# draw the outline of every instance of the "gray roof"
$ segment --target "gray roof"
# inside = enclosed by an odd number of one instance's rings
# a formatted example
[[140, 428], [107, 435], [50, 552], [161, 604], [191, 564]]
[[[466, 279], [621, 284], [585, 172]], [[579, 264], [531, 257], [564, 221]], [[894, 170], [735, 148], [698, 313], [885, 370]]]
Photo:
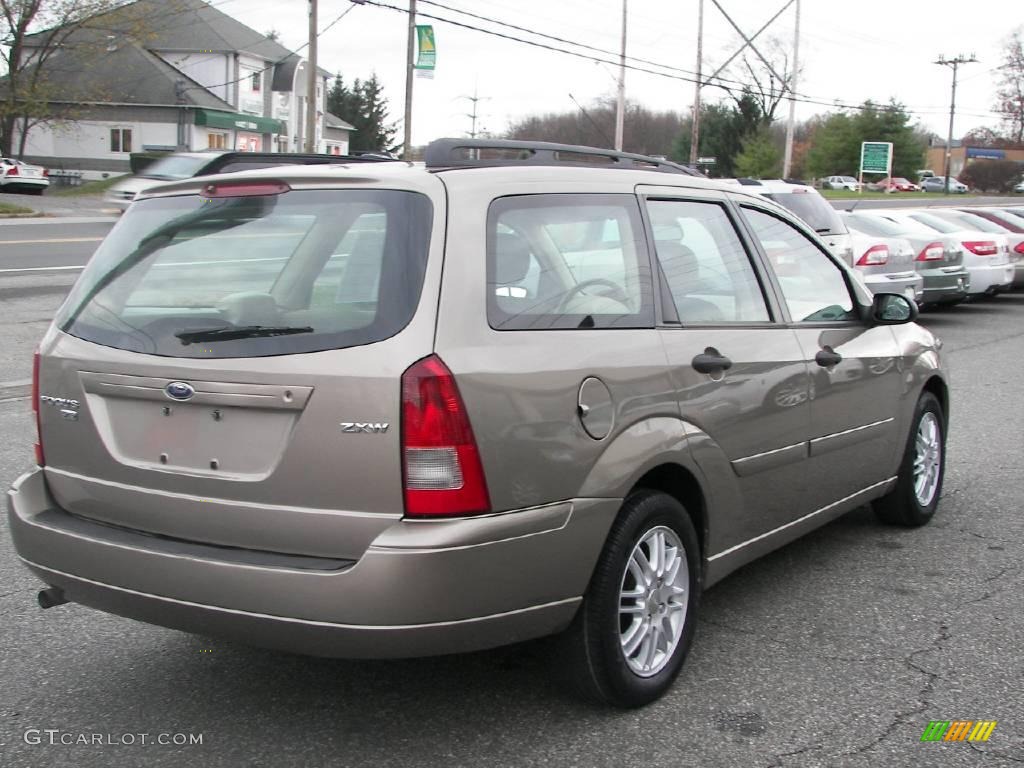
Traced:
[[[151, 50], [184, 51], [247, 52], [274, 62], [291, 55], [287, 48], [201, 0], [136, 0], [97, 16], [87, 23], [88, 30], [100, 34], [117, 34], [128, 35], [141, 29], [145, 46]], [[48, 30], [26, 37], [26, 45], [32, 46], [32, 41], [55, 32]]]
[[[106, 50], [99, 56], [95, 50], [69, 48], [55, 53], [47, 63], [46, 76], [49, 81], [60, 85], [53, 101], [64, 102], [109, 102], [113, 103], [175, 105], [182, 103], [193, 106], [235, 112], [234, 108], [201, 85], [138, 44], [125, 42], [112, 51]], [[180, 103], [176, 84], [180, 81], [183, 85]]]
[[[171, 52], [210, 51], [220, 53], [247, 53], [274, 63], [272, 91], [291, 91], [296, 67], [303, 61], [302, 57], [202, 0], [136, 0], [130, 3], [94, 17], [86, 26], [72, 33], [70, 39], [101, 45], [112, 35], [119, 45], [125, 45], [133, 37], [141, 38], [140, 42], [147, 50]], [[59, 32], [56, 28], [27, 36], [25, 44], [31, 48], [33, 41]], [[330, 78], [333, 74], [322, 68], [317, 68], [322, 77]]]
[[355, 127], [334, 114], [327, 112], [324, 117], [325, 127], [330, 128], [353, 131]]

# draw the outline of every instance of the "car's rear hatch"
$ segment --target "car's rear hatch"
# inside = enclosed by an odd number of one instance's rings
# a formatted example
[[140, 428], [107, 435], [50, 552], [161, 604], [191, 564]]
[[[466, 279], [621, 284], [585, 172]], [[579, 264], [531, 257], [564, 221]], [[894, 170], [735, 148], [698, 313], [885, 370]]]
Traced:
[[432, 351], [444, 213], [440, 183], [427, 174], [408, 171], [402, 178], [348, 177], [338, 168], [333, 189], [313, 188], [313, 175], [299, 168], [291, 188], [265, 173], [219, 177], [214, 188], [184, 181], [134, 205], [97, 252], [61, 310], [40, 351], [41, 432], [48, 485], [58, 505], [69, 513], [140, 531], [207, 544], [323, 557], [358, 558], [381, 530], [403, 514], [403, 490], [400, 439], [400, 385], [403, 369]]

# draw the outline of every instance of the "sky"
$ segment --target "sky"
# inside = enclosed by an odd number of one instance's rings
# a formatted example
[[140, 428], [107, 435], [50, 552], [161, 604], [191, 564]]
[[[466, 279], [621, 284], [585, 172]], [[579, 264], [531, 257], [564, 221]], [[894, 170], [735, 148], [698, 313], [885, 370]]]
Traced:
[[[948, 13], [944, 2], [917, 0], [801, 0], [799, 54], [802, 72], [795, 91], [802, 97], [824, 103], [797, 103], [797, 119], [834, 110], [833, 103], [859, 104], [868, 98], [885, 103], [891, 96], [904, 104], [925, 127], [944, 137], [947, 133], [952, 71], [933, 63], [939, 56], [975, 55], [979, 61], [960, 68], [954, 138], [974, 128], [999, 122], [992, 111], [1003, 39], [1024, 21], [1024, 5], [1006, 0], [975, 0]], [[617, 67], [488, 35], [420, 15], [417, 23], [434, 25], [438, 57], [434, 80], [414, 80], [413, 144], [422, 144], [442, 136], [466, 136], [470, 129], [471, 96], [477, 93], [478, 129], [500, 134], [515, 119], [528, 114], [576, 109], [571, 96], [584, 106], [616, 92]], [[620, 43], [623, 0], [419, 0], [417, 11], [616, 61]], [[319, 39], [319, 66], [342, 74], [347, 82], [376, 73], [383, 83], [393, 118], [401, 118], [404, 102], [407, 13], [341, 0], [319, 0], [319, 29], [335, 22]], [[693, 103], [698, 0], [628, 0], [627, 55], [676, 68], [683, 80], [626, 70], [626, 97], [651, 109], [686, 111]], [[281, 43], [293, 51], [307, 41], [307, 0], [211, 0], [213, 5], [259, 31], [278, 30]], [[741, 43], [740, 37], [711, 0], [704, 0], [704, 75], [711, 74]], [[780, 9], [787, 0], [718, 0], [727, 13], [750, 36]], [[608, 51], [611, 55], [589, 52], [459, 14], [442, 5]], [[759, 38], [772, 34], [792, 45], [796, 7], [791, 5]], [[723, 89], [707, 86], [702, 90], [705, 102], [726, 99]], [[372, 0], [407, 9], [409, 0]]]

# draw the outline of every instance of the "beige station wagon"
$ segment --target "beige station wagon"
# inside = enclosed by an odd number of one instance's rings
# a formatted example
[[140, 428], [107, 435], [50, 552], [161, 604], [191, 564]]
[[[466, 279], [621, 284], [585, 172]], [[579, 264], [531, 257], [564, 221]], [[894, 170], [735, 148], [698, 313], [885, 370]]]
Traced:
[[885, 522], [916, 527], [933, 517], [941, 492], [949, 404], [938, 339], [915, 323], [916, 307], [900, 294], [870, 295], [811, 229], [780, 205], [660, 160], [588, 148], [521, 142], [442, 140], [430, 145], [424, 162], [272, 168], [170, 183], [140, 195], [96, 252], [41, 342], [35, 363], [36, 466], [9, 491], [10, 527], [19, 557], [48, 586], [38, 596], [44, 608], [69, 601], [163, 626], [308, 654], [350, 657], [405, 657], [468, 651], [557, 634], [552, 653], [585, 695], [618, 706], [641, 706], [668, 690], [692, 642], [702, 591], [744, 564], [869, 501]]

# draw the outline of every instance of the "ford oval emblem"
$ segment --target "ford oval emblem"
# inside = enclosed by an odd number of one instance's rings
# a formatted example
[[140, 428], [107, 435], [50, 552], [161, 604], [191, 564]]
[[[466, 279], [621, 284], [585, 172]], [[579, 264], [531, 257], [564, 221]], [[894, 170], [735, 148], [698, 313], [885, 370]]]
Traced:
[[167, 396], [175, 400], [182, 401], [186, 401], [192, 398], [195, 393], [194, 387], [186, 382], [176, 381], [168, 384], [165, 388], [165, 392]]

